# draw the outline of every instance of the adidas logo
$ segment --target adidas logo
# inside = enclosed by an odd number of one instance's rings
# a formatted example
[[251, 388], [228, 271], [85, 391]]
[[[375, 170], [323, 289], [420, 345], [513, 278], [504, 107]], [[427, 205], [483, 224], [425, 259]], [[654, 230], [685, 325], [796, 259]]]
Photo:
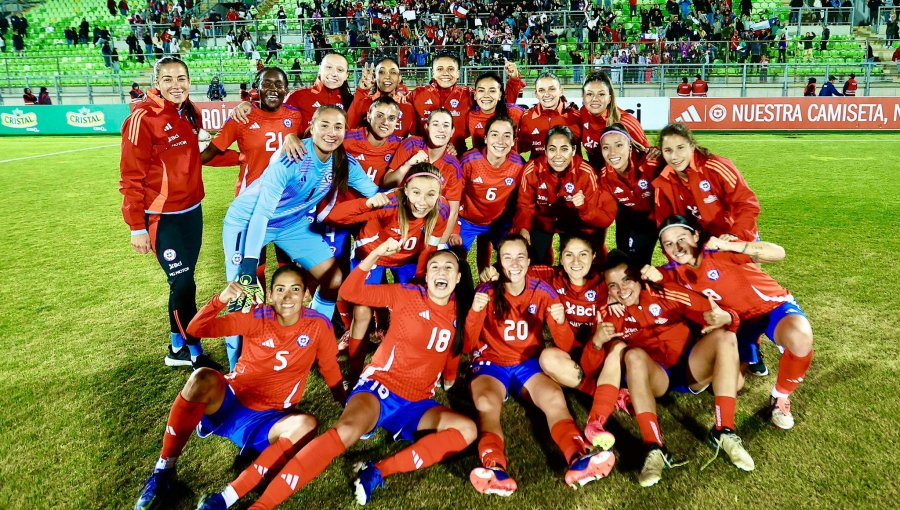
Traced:
[[168, 425], [167, 425], [166, 429], [166, 433], [171, 435], [176, 436], [176, 433], [173, 427]]
[[478, 176], [473, 181], [473, 183], [479, 183], [479, 184], [483, 183], [483, 181], [482, 177]]
[[429, 100], [426, 100], [424, 104], [427, 105], [433, 105], [433, 101], [431, 99], [427, 99]]
[[264, 466], [258, 465], [259, 464], [254, 464], [253, 466], [261, 476], [265, 476], [267, 474], [268, 470], [269, 469]]
[[360, 154], [357, 158], [356, 156], [357, 161], [365, 161], [365, 157], [364, 154]]
[[168, 123], [167, 123], [164, 128], [164, 131], [171, 131], [169, 130], [173, 129], [171, 125]]
[[532, 132], [532, 133], [530, 134], [535, 135], [539, 134], [539, 131], [536, 127]]
[[412, 450], [413, 461], [416, 468], [416, 469], [420, 469], [423, 466], [424, 462], [421, 458], [419, 454], [414, 450]]
[[399, 235], [401, 232], [402, 231], [398, 228], [391, 228], [391, 231]]
[[614, 191], [614, 193], [621, 193], [625, 191], [621, 188], [617, 186]]
[[312, 105], [312, 107], [317, 108], [318, 108], [322, 105], [317, 101]]
[[281, 474], [280, 477], [290, 487], [292, 491], [295, 490], [297, 485], [299, 481], [299, 476], [291, 474]]
[[675, 120], [675, 122], [701, 122], [702, 119], [699, 113], [695, 107], [692, 105], [679, 116]]
[[426, 320], [430, 320], [430, 314], [428, 310], [424, 310], [426, 311], [419, 312], [419, 314], [418, 315]]
[[260, 129], [259, 123], [255, 122], [247, 129]]
[[546, 183], [544, 183], [542, 182], [538, 189], [548, 189]]
[[272, 338], [270, 338], [260, 344], [263, 346], [270, 348], [275, 348], [275, 344]]
[[475, 127], [475, 129], [483, 129], [483, 126], [481, 122], [478, 122]]

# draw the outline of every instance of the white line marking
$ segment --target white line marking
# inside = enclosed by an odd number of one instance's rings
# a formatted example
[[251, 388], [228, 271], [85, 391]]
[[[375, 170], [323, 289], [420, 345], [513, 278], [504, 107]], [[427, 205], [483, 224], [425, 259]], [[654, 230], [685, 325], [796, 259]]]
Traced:
[[51, 153], [16, 158], [4, 160], [0, 160], [0, 164], [45, 157], [60, 155], [69, 153], [108, 148], [117, 147], [121, 144], [114, 144], [112, 145], [107, 145], [92, 147], [62, 151]]

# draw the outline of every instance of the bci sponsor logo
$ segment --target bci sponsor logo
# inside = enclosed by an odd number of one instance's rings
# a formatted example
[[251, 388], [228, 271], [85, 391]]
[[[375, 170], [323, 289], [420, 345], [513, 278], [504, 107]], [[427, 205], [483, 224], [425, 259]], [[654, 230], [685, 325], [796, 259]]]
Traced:
[[74, 127], [85, 128], [91, 128], [95, 131], [105, 132], [105, 114], [101, 111], [91, 111], [88, 107], [84, 107], [75, 112], [66, 112], [66, 118], [67, 124]]
[[16, 129], [25, 129], [29, 131], [38, 132], [37, 126], [38, 120], [36, 113], [32, 112], [26, 113], [22, 110], [17, 108], [10, 113], [6, 113], [0, 114], [0, 124], [6, 127]]

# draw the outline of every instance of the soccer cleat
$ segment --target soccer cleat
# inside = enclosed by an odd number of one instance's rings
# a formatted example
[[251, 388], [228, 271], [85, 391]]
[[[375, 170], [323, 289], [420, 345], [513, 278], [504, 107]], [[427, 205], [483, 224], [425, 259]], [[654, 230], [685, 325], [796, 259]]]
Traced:
[[578, 458], [570, 464], [565, 476], [565, 480], [568, 485], [574, 489], [576, 489], [593, 481], [601, 479], [607, 476], [611, 471], [616, 461], [615, 455], [610, 451], [597, 451], [589, 453]]
[[169, 345], [167, 354], [164, 359], [165, 364], [172, 367], [183, 366], [192, 366], [191, 356], [188, 348], [184, 346], [176, 352], [173, 349], [171, 345]]
[[206, 354], [201, 354], [196, 357], [196, 359], [192, 362], [192, 366], [194, 370], [201, 368], [210, 368], [217, 371], [223, 371], [223, 366], [216, 362]]
[[744, 447], [741, 439], [734, 431], [728, 428], [724, 428], [720, 430], [713, 429], [710, 433], [708, 439], [710, 446], [715, 449], [715, 453], [712, 459], [702, 466], [701, 470], [705, 469], [718, 455], [720, 450], [724, 451], [735, 466], [744, 471], [753, 471], [755, 467], [755, 463], [750, 455]]
[[595, 448], [602, 450], [610, 450], [615, 442], [615, 437], [609, 432], [605, 430], [603, 422], [599, 419], [588, 422], [585, 427], [584, 434], [586, 440]]
[[354, 483], [355, 494], [357, 503], [361, 505], [366, 505], [371, 499], [372, 493], [378, 488], [383, 488], [384, 482], [380, 470], [372, 463], [366, 463], [358, 473], [357, 477]]
[[643, 487], [649, 487], [654, 485], [660, 481], [664, 470], [673, 468], [685, 464], [683, 463], [676, 463], [670, 454], [663, 447], [653, 444], [645, 459], [644, 464], [638, 478], [639, 484]]
[[346, 353], [349, 347], [350, 335], [350, 329], [344, 332], [339, 340], [338, 345], [338, 351], [341, 353]]
[[161, 470], [155, 470], [145, 482], [135, 506], [135, 510], [149, 510], [153, 508], [157, 508], [162, 497], [171, 490], [174, 481], [175, 469], [163, 469]]
[[791, 402], [789, 397], [783, 397], [777, 398], [773, 396], [770, 399], [770, 404], [771, 422], [776, 426], [784, 430], [791, 430], [794, 426], [794, 419], [791, 410]]
[[199, 502], [196, 510], [227, 510], [227, 506], [224, 497], [219, 493], [209, 495], [205, 495]]
[[632, 416], [635, 416], [630, 394], [627, 388], [621, 388], [618, 394], [616, 404], [616, 408]]
[[496, 467], [492, 468], [478, 467], [471, 471], [469, 478], [471, 483], [477, 492], [487, 495], [495, 495], [507, 497], [514, 493], [517, 489], [517, 483], [502, 468]]

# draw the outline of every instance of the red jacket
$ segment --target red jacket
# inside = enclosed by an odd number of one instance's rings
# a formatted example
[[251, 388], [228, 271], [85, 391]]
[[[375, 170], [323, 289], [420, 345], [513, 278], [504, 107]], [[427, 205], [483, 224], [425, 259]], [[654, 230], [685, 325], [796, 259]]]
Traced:
[[340, 89], [329, 89], [325, 87], [321, 80], [317, 79], [313, 86], [298, 89], [292, 92], [285, 100], [284, 104], [301, 112], [303, 122], [299, 131], [304, 134], [311, 124], [312, 116], [319, 107], [323, 105], [335, 105], [342, 109], [344, 108], [340, 92]]
[[691, 90], [692, 90], [692, 96], [697, 97], [706, 97], [708, 91], [708, 87], [707, 82], [701, 79], [698, 79], [693, 82]]
[[[614, 220], [617, 212], [616, 202], [610, 194], [600, 188], [595, 172], [580, 156], [574, 155], [570, 169], [565, 172], [557, 173], [549, 168], [545, 157], [530, 161], [525, 168], [519, 191], [517, 210], [512, 227], [513, 232], [535, 229], [550, 233], [563, 232], [579, 232], [590, 234], [610, 226]], [[574, 207], [571, 198], [580, 191], [585, 195], [585, 203], [580, 207]]]
[[[600, 138], [603, 131], [608, 126], [608, 114], [594, 115], [587, 111], [586, 107], [582, 107], [579, 112], [582, 131], [582, 143], [587, 153], [588, 160], [594, 168], [599, 169], [605, 165], [600, 146]], [[618, 107], [620, 122], [625, 128], [632, 140], [647, 148], [651, 146], [639, 121], [633, 115]]]
[[632, 150], [630, 163], [625, 176], [621, 176], [616, 170], [607, 165], [602, 168], [599, 181], [600, 186], [614, 197], [619, 207], [639, 214], [651, 215], [653, 207], [653, 191], [651, 183], [664, 162], [656, 158], [650, 157], [645, 153]]
[[690, 97], [692, 89], [691, 85], [687, 83], [682, 83], [678, 85], [677, 92], [678, 97]]
[[125, 221], [134, 232], [147, 228], [145, 213], [166, 213], [182, 211], [196, 206], [204, 198], [197, 130], [178, 110], [174, 104], [161, 98], [155, 89], [151, 89], [143, 100], [136, 104], [133, 111], [124, 122], [122, 128], [120, 192], [124, 195], [122, 210]]
[[711, 154], [708, 156], [696, 150], [687, 172], [688, 182], [683, 181], [670, 166], [666, 166], [661, 173], [652, 183], [655, 193], [655, 216], [658, 226], [669, 216], [673, 214], [692, 215], [698, 219], [703, 229], [715, 236], [726, 234], [732, 234], [745, 241], [755, 241], [758, 235], [757, 220], [760, 210], [757, 198], [733, 163], [728, 159]]
[[578, 107], [566, 102], [565, 98], [561, 98], [559, 105], [555, 110], [544, 110], [539, 103], [526, 111], [519, 122], [518, 137], [518, 153], [523, 154], [532, 152], [528, 159], [534, 159], [544, 154], [545, 149], [546, 135], [550, 128], [560, 125], [566, 125], [574, 132], [576, 145], [580, 142], [581, 134], [581, 120]]

